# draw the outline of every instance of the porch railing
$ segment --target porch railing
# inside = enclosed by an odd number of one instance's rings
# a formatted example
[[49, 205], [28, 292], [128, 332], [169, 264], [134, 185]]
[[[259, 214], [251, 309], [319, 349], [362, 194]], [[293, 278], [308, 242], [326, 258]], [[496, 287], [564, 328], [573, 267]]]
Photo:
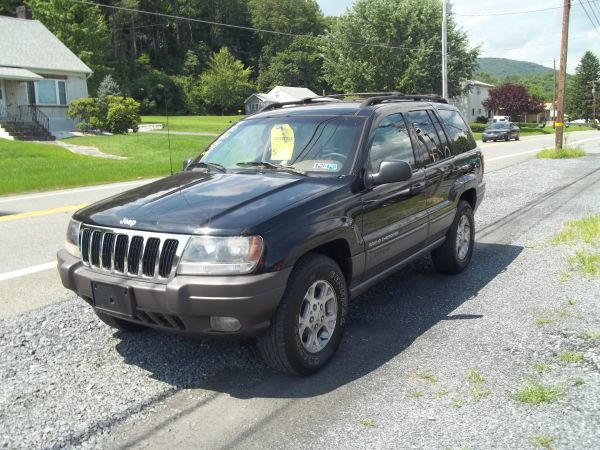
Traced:
[[4, 104], [0, 104], [0, 119], [4, 119], [5, 120], [9, 118], [7, 110]]
[[34, 105], [18, 105], [18, 116], [17, 120], [24, 122], [32, 122], [36, 123], [41, 126], [49, 132], [49, 117], [40, 110], [40, 108]]

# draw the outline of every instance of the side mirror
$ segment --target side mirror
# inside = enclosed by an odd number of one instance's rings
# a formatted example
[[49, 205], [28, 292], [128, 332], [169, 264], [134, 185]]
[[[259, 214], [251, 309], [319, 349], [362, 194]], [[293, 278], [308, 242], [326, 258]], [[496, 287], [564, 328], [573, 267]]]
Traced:
[[182, 170], [185, 170], [191, 163], [195, 158], [193, 157], [189, 157], [191, 158], [188, 158], [183, 161]]
[[383, 160], [380, 165], [379, 172], [375, 174], [368, 174], [368, 180], [372, 186], [398, 182], [407, 181], [412, 177], [412, 170], [410, 166], [407, 162], [400, 160]]

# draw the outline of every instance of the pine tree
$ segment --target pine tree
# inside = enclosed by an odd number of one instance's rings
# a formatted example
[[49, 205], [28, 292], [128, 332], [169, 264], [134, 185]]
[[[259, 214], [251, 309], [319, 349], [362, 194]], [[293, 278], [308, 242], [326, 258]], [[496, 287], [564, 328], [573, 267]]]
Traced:
[[[597, 90], [600, 86], [600, 61], [591, 51], [587, 51], [582, 57], [570, 82], [567, 89], [567, 101], [566, 110], [572, 120], [577, 118], [591, 119], [593, 114], [592, 91], [593, 81], [596, 81]], [[600, 112], [600, 101], [597, 94], [596, 103], [596, 110], [597, 116]]]

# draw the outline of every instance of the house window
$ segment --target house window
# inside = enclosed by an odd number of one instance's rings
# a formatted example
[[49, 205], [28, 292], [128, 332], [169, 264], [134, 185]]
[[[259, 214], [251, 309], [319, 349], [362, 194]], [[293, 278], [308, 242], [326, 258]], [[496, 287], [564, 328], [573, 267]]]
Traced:
[[470, 115], [475, 116], [475, 110], [476, 109], [472, 108], [472, 114]]
[[34, 83], [34, 96], [35, 102], [30, 102], [40, 105], [67, 105], [66, 96], [66, 82], [63, 80], [43, 79]]

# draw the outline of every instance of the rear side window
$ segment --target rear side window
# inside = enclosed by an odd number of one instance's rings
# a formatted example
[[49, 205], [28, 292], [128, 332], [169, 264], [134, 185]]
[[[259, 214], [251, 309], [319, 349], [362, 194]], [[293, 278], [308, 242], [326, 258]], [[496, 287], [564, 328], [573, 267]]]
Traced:
[[459, 154], [476, 148], [476, 142], [469, 127], [465, 122], [457, 111], [449, 110], [440, 110], [438, 112], [441, 118], [446, 125], [455, 154]]
[[426, 110], [419, 110], [417, 111], [411, 111], [407, 114], [407, 118], [416, 133], [419, 144], [426, 152], [428, 156], [428, 162], [435, 162], [453, 156], [449, 154], [449, 149], [444, 149], [436, 128], [430, 116]]

